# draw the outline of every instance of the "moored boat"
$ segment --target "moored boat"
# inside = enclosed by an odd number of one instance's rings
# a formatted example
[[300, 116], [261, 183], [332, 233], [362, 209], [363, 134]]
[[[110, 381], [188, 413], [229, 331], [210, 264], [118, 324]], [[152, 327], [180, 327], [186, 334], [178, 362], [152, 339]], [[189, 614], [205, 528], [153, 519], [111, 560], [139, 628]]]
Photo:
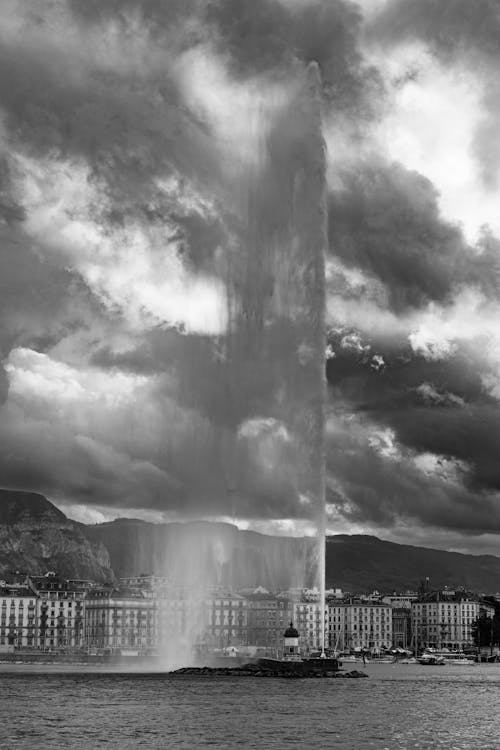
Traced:
[[441, 655], [433, 653], [425, 652], [417, 658], [418, 663], [423, 665], [432, 666], [441, 666], [445, 664], [445, 659]]
[[477, 662], [474, 658], [461, 651], [451, 651], [446, 649], [440, 650], [428, 648], [423, 651], [422, 657], [434, 657], [444, 661], [442, 662], [449, 665], [468, 666], [474, 666]]

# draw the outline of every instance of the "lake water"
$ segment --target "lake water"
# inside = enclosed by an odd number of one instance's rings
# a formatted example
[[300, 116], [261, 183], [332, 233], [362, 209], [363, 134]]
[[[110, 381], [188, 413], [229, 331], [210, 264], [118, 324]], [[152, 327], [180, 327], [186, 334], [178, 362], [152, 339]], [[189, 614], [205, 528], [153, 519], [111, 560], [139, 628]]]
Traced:
[[139, 748], [214, 748], [225, 750], [236, 748], [281, 748], [361, 750], [409, 749], [500, 750], [500, 665], [426, 667], [418, 665], [368, 665], [363, 668], [371, 678], [354, 680], [310, 679], [300, 680], [198, 677], [174, 678], [161, 674], [92, 672], [82, 669], [72, 672], [52, 668], [0, 667], [0, 746], [3, 750], [49, 748], [82, 750], [104, 748], [125, 750]]

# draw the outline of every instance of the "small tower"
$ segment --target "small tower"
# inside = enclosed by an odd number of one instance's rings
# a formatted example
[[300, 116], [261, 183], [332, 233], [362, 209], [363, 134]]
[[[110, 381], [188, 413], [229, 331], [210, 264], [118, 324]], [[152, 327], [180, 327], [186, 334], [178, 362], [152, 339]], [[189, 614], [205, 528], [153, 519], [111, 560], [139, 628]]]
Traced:
[[297, 630], [293, 625], [293, 622], [291, 622], [284, 634], [283, 659], [289, 661], [301, 661], [299, 642], [299, 634]]

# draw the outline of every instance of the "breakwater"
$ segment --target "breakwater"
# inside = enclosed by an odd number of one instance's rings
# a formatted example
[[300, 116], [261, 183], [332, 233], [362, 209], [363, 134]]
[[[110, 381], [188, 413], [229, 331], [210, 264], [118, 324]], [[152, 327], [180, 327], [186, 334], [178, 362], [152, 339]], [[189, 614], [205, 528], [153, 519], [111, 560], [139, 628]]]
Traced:
[[319, 668], [310, 669], [303, 663], [296, 663], [296, 669], [290, 669], [288, 664], [277, 663], [273, 665], [269, 664], [248, 664], [232, 667], [184, 667], [169, 673], [169, 675], [181, 677], [188, 676], [213, 677], [254, 677], [300, 679], [313, 678], [360, 678], [369, 677], [366, 673], [354, 670], [345, 673], [337, 669]]

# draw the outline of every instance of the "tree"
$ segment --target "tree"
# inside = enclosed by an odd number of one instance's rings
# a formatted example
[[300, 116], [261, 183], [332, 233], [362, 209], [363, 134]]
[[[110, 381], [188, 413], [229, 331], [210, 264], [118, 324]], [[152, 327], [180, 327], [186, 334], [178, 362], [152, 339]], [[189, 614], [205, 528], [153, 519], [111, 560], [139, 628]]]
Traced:
[[479, 647], [491, 647], [500, 643], [500, 618], [497, 612], [493, 617], [489, 617], [484, 613], [474, 621], [472, 627], [472, 634], [475, 645]]

